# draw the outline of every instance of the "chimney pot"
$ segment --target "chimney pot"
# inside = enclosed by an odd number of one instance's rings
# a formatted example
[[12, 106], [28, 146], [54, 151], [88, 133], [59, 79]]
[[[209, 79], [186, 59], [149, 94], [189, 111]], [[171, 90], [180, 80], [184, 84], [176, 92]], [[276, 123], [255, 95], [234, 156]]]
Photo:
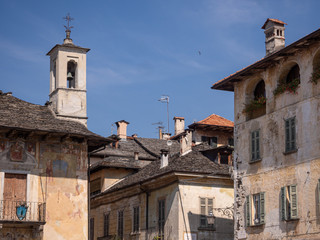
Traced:
[[122, 121], [119, 121], [115, 123], [117, 126], [117, 133], [118, 137], [122, 138], [120, 139], [122, 140], [126, 140], [127, 136], [127, 125], [130, 123], [124, 120], [120, 120]]
[[160, 168], [162, 168], [168, 166], [169, 152], [169, 151], [165, 149], [161, 149], [160, 152], [161, 150], [161, 157], [160, 161], [161, 159]]
[[285, 28], [284, 25], [288, 25], [287, 24], [277, 19], [268, 18], [262, 27], [265, 31], [264, 30], [265, 36], [265, 40], [266, 56], [267, 56], [285, 47], [285, 37], [284, 32]]
[[184, 117], [175, 117], [173, 118], [175, 125], [174, 123], [175, 129], [175, 135], [177, 135], [183, 132], [185, 127], [185, 121]]

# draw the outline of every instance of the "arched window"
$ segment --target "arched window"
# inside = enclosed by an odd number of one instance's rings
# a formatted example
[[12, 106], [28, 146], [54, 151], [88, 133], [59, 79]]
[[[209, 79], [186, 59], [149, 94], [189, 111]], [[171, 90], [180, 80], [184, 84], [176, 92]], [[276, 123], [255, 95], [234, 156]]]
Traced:
[[297, 80], [300, 84], [300, 70], [298, 65], [297, 64], [293, 66], [290, 70], [288, 74], [287, 73], [286, 81], [285, 81], [287, 84]]
[[256, 87], [254, 91], [254, 100], [257, 100], [261, 98], [262, 97], [266, 98], [264, 97], [266, 97], [265, 92], [265, 84], [263, 80], [261, 80], [256, 86]]
[[76, 63], [72, 61], [69, 61], [67, 65], [67, 88], [75, 88], [76, 83], [75, 85], [76, 75], [75, 77], [76, 69]]

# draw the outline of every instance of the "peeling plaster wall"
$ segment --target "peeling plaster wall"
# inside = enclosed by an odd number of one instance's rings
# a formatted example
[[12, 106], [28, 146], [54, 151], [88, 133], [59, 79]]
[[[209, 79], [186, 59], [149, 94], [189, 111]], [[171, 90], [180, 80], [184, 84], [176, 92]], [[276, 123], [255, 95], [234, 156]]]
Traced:
[[[234, 164], [236, 213], [235, 230], [235, 239], [320, 239], [319, 226], [320, 222], [319, 213], [318, 181], [320, 174], [320, 151], [319, 147], [320, 137], [319, 123], [320, 119], [320, 83], [316, 85], [310, 82], [313, 66], [314, 56], [319, 53], [319, 43], [305, 50], [301, 50], [293, 56], [283, 59], [277, 64], [260, 72], [256, 72], [253, 76], [235, 84], [235, 147]], [[245, 227], [245, 196], [265, 191], [265, 225]], [[298, 212], [299, 220], [286, 222], [280, 219], [280, 188], [296, 183], [298, 191]], [[266, 114], [260, 117], [249, 120], [243, 110], [246, 103], [253, 99], [253, 92], [256, 85], [262, 78], [265, 82], [267, 103], [266, 102]], [[277, 86], [279, 80], [295, 62], [299, 65], [301, 82], [296, 95], [285, 92], [275, 97], [272, 93]], [[296, 117], [296, 139], [297, 151], [285, 155], [285, 118]], [[260, 147], [262, 160], [250, 163], [251, 156], [250, 132], [260, 129]]]
[[[66, 239], [70, 240], [87, 239], [88, 234], [87, 211], [87, 147], [86, 143], [79, 144], [68, 140], [62, 143], [60, 140], [54, 138], [44, 141], [35, 138], [27, 141], [20, 139], [9, 140], [1, 137], [0, 142], [0, 199], [3, 199], [4, 173], [20, 173], [27, 174], [27, 201], [46, 203], [46, 214], [45, 225], [38, 227], [37, 225], [24, 223], [16, 225], [10, 223], [2, 225], [0, 229], [0, 239], [44, 239]], [[21, 162], [13, 162], [10, 158], [10, 147], [18, 142], [23, 147], [20, 152], [23, 156]]]

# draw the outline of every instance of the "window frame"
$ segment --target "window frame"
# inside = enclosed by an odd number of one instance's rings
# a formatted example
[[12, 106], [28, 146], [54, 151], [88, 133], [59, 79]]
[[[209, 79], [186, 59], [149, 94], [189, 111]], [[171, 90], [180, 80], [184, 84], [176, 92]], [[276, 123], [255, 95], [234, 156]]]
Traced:
[[[212, 229], [214, 228], [214, 224], [208, 224], [207, 220], [207, 216], [209, 216], [211, 211], [213, 215], [214, 198], [215, 199], [214, 197], [199, 197], [199, 207], [200, 205], [199, 212], [200, 213], [199, 216], [200, 216], [199, 221], [199, 228], [208, 228]], [[210, 201], [211, 203], [208, 202]]]
[[295, 117], [291, 117], [284, 120], [285, 122], [284, 126], [285, 130], [285, 153], [289, 153], [297, 151], [296, 136], [296, 117], [294, 116]]
[[104, 233], [104, 236], [109, 236], [110, 222], [110, 212], [106, 212], [108, 213], [104, 213], [103, 217], [104, 217], [103, 222], [104, 226], [103, 224], [104, 227], [103, 229]]
[[258, 130], [251, 131], [250, 134], [250, 162], [256, 162], [261, 160], [262, 159], [261, 148], [261, 133], [260, 129], [256, 129]]
[[[259, 226], [265, 224], [265, 192], [261, 192], [255, 194], [247, 195], [246, 198], [245, 208], [246, 214], [246, 226], [248, 227], [255, 226]], [[254, 204], [256, 203], [255, 199], [257, 200], [258, 204], [259, 205]]]
[[124, 236], [124, 210], [118, 210], [117, 228], [117, 237], [122, 240]]
[[140, 231], [140, 207], [138, 206], [134, 207], [133, 208], [133, 216], [132, 214], [133, 219], [132, 224], [133, 222], [132, 229], [133, 233], [139, 233]]
[[280, 212], [281, 220], [284, 221], [297, 220], [299, 219], [298, 212], [298, 197], [297, 186], [298, 185], [294, 184], [293, 185], [289, 185], [284, 187], [281, 187], [280, 196], [280, 201], [281, 205], [280, 208]]

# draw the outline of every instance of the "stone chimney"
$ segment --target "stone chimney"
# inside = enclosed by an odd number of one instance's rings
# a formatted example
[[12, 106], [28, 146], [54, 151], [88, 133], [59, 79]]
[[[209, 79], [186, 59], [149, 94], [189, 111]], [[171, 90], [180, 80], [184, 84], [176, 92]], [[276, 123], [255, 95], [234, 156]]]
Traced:
[[162, 133], [162, 139], [165, 140], [169, 140], [171, 136], [171, 133]]
[[175, 135], [177, 135], [183, 132], [184, 131], [185, 123], [184, 117], [175, 117], [173, 118], [174, 122], [175, 130]]
[[265, 38], [266, 56], [267, 56], [285, 47], [285, 37], [284, 32], [285, 28], [284, 25], [288, 25], [280, 20], [268, 18], [262, 27], [263, 30], [264, 28]]
[[119, 121], [115, 123], [117, 126], [117, 132], [118, 138], [119, 136], [121, 140], [126, 140], [127, 136], [127, 125], [130, 123], [124, 120], [120, 120], [122, 121]]
[[164, 149], [159, 150], [161, 151], [161, 156], [160, 160], [161, 160], [160, 164], [160, 168], [162, 168], [168, 166], [169, 155], [169, 151]]
[[184, 155], [188, 153], [192, 150], [192, 130], [188, 129], [184, 132], [186, 132], [186, 134], [180, 138], [180, 155]]

